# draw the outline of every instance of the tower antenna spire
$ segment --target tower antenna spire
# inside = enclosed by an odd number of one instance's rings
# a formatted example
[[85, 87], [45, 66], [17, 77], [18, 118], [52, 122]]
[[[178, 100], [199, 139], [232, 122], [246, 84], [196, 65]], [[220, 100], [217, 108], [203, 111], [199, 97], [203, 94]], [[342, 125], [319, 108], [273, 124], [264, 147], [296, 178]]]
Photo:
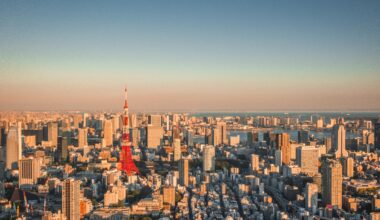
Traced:
[[127, 87], [125, 84], [125, 88], [124, 101], [124, 109], [128, 108], [128, 99], [127, 101], [128, 97]]
[[125, 172], [128, 176], [131, 175], [136, 174], [139, 172], [132, 158], [131, 143], [130, 139], [129, 122], [129, 112], [128, 107], [127, 92], [127, 88], [125, 85], [125, 99], [123, 116], [122, 143], [122, 150], [120, 156], [121, 170]]

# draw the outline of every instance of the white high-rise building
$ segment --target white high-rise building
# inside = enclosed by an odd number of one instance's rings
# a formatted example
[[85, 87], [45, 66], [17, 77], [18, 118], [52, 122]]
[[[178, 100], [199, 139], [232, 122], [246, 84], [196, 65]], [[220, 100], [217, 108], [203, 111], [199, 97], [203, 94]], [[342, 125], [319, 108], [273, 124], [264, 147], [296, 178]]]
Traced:
[[211, 145], [206, 145], [203, 149], [203, 170], [204, 172], [209, 171], [214, 171], [215, 169], [215, 147]]
[[345, 157], [349, 156], [348, 155], [348, 153], [346, 150], [346, 132], [343, 119], [339, 119], [339, 124], [333, 126], [332, 137], [332, 148], [333, 152], [331, 153], [334, 153], [336, 158]]
[[7, 135], [6, 150], [6, 168], [9, 169], [18, 169], [18, 162], [22, 157], [22, 156], [21, 133], [18, 128], [15, 126], [10, 128]]

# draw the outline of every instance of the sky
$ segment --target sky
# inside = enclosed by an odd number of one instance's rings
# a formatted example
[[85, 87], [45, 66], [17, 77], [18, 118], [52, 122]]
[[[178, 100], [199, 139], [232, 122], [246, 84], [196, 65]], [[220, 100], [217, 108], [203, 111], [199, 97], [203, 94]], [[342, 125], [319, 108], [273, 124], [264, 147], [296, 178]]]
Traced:
[[132, 111], [380, 111], [380, 0], [361, 1], [353, 0], [316, 1], [308, 0], [297, 1], [199, 0], [122, 0], [101, 1], [95, 0], [77, 1], [1, 0], [0, 8], [0, 110], [52, 110], [115, 111], [122, 110], [124, 86], [128, 87], [129, 106]]

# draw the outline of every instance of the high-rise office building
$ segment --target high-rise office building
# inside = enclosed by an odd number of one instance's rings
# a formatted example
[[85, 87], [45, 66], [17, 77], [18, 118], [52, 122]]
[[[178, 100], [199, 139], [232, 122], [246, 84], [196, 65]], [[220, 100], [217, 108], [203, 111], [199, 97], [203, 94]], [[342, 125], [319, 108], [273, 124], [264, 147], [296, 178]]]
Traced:
[[137, 126], [137, 117], [136, 113], [131, 113], [130, 116], [129, 124], [130, 122], [130, 128], [136, 128]]
[[131, 134], [133, 135], [131, 135], [132, 141], [132, 146], [137, 147], [139, 146], [140, 140], [140, 132], [139, 128], [135, 127], [136, 128], [132, 128]]
[[305, 193], [305, 208], [312, 212], [314, 214], [318, 207], [318, 186], [315, 184], [311, 183], [307, 183]]
[[224, 122], [217, 122], [216, 126], [214, 127], [213, 128], [212, 133], [213, 145], [215, 146], [223, 144], [226, 145], [228, 144], [227, 127], [226, 123]]
[[78, 147], [83, 147], [88, 145], [87, 136], [87, 128], [79, 128], [78, 131]]
[[58, 139], [58, 147], [59, 160], [62, 161], [67, 161], [68, 157], [68, 144], [69, 146], [68, 137], [66, 136], [60, 136]]
[[362, 132], [362, 144], [365, 145], [367, 144], [367, 139], [369, 138], [367, 138], [370, 131], [368, 130], [363, 129]]
[[325, 160], [324, 162], [323, 160], [322, 171], [322, 201], [324, 206], [330, 205], [335, 206], [342, 208], [342, 167], [339, 161], [335, 160]]
[[57, 146], [58, 142], [58, 126], [57, 122], [49, 122], [48, 125], [47, 130], [48, 128], [48, 141], [50, 141], [52, 146]]
[[103, 134], [104, 142], [105, 146], [112, 146], [113, 144], [113, 138], [112, 121], [110, 120], [104, 120], [103, 130]]
[[346, 150], [346, 132], [343, 119], [340, 119], [339, 122], [340, 123], [333, 126], [332, 137], [332, 150], [335, 155], [336, 158], [345, 157], [349, 156], [348, 155], [348, 153]]
[[309, 140], [309, 131], [307, 130], [299, 130], [298, 133], [298, 143], [307, 143]]
[[277, 149], [276, 148], [274, 157], [275, 161], [275, 165], [280, 167], [282, 164], [282, 151], [279, 149]]
[[181, 142], [179, 138], [175, 138], [173, 141], [173, 147], [174, 161], [177, 161], [181, 159]]
[[255, 154], [251, 154], [251, 169], [252, 171], [256, 171], [259, 170], [259, 162], [260, 158], [259, 160], [259, 155]]
[[79, 220], [80, 218], [80, 201], [81, 197], [80, 188], [81, 181], [77, 180], [72, 179], [74, 178], [70, 178], [63, 181], [62, 190], [62, 211], [63, 215], [68, 219], [66, 220]]
[[188, 129], [187, 131], [186, 129], [186, 140], [187, 146], [189, 146], [193, 147], [194, 145], [194, 131], [192, 129]]
[[298, 165], [301, 169], [301, 172], [306, 174], [310, 176], [313, 176], [318, 173], [319, 153], [319, 149], [311, 146], [301, 146], [303, 147], [298, 147], [296, 151], [296, 161]]
[[171, 186], [165, 186], [161, 189], [163, 189], [163, 202], [172, 206], [173, 208], [175, 205], [175, 187]]
[[82, 116], [81, 114], [77, 114], [73, 116], [73, 127], [77, 129], [78, 127], [79, 129], [82, 123]]
[[218, 130], [221, 128], [215, 127], [212, 130], [212, 144], [215, 146], [217, 146], [221, 144], [221, 140], [220, 133], [222, 133]]
[[41, 158], [26, 158], [19, 160], [19, 186], [21, 187], [25, 186], [29, 186], [37, 183], [37, 179], [41, 176], [41, 165], [42, 163]]
[[179, 181], [182, 186], [188, 186], [189, 182], [189, 160], [185, 158], [184, 158], [179, 161]]
[[319, 118], [316, 123], [316, 128], [318, 129], [322, 129], [324, 126], [324, 122], [323, 118]]
[[35, 143], [36, 145], [40, 145], [43, 139], [43, 131], [39, 129], [26, 129], [28, 130], [23, 130], [22, 133], [24, 137], [25, 140], [25, 137], [30, 136], [34, 136], [35, 138]]
[[[3, 182], [5, 180], [6, 164], [4, 161], [0, 160], [0, 182]], [[1, 192], [0, 192], [0, 196], [1, 195], [3, 196]], [[1, 151], [1, 147], [0, 149]], [[1, 188], [0, 190], [1, 191]]]
[[112, 132], [115, 133], [120, 129], [120, 115], [116, 115], [110, 119], [112, 123]]
[[277, 149], [280, 149], [282, 154], [282, 163], [287, 165], [290, 164], [291, 158], [290, 138], [290, 137], [288, 133], [281, 133], [276, 135], [276, 141]]
[[2, 127], [0, 127], [0, 146], [4, 146], [3, 143], [3, 141], [5, 137], [4, 133], [5, 129]]
[[375, 149], [379, 150], [380, 148], [380, 121], [376, 122], [378, 123], [375, 123], [374, 141]]
[[147, 141], [146, 139], [147, 147], [150, 148], [156, 148], [161, 145], [161, 141], [163, 138], [163, 128], [160, 126], [147, 126], [147, 136], [146, 134]]
[[215, 147], [211, 145], [206, 145], [203, 149], [203, 170], [204, 172], [209, 171], [214, 171], [215, 169]]
[[324, 144], [326, 147], [326, 151], [327, 153], [331, 153], [332, 149], [331, 151], [332, 147], [332, 138], [330, 137], [325, 137], [324, 140]]
[[354, 162], [355, 162], [353, 158], [351, 157], [346, 157], [348, 158], [344, 158], [343, 163], [343, 175], [347, 177], [353, 177], [354, 175]]
[[5, 127], [0, 127], [0, 137], [1, 135], [0, 146], [1, 146], [5, 147], [6, 145], [6, 131]]
[[61, 130], [64, 131], [69, 131], [71, 128], [70, 119], [68, 118], [64, 118], [63, 120], [62, 118], [61, 126]]
[[87, 122], [89, 114], [88, 116], [88, 113], [83, 113], [82, 117], [83, 115], [83, 122], [82, 126], [83, 128], [87, 127], [88, 122]]
[[161, 127], [162, 125], [162, 119], [161, 115], [149, 115], [148, 118], [148, 125], [150, 126], [157, 127]]
[[19, 133], [19, 129], [15, 126], [14, 126], [9, 129], [7, 136], [6, 147], [6, 168], [9, 169], [18, 169], [18, 162], [22, 157], [22, 151], [21, 138]]

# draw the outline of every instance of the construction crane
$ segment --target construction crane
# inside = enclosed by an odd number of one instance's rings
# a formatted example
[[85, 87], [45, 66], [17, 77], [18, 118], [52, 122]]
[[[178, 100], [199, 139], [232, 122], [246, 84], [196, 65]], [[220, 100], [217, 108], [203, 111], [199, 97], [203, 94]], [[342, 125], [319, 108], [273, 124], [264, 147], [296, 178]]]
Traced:
[[46, 196], [45, 194], [44, 203], [44, 215], [46, 211]]
[[26, 213], [30, 212], [29, 211], [29, 203], [28, 205], [26, 194], [24, 190], [23, 192], [24, 202]]

